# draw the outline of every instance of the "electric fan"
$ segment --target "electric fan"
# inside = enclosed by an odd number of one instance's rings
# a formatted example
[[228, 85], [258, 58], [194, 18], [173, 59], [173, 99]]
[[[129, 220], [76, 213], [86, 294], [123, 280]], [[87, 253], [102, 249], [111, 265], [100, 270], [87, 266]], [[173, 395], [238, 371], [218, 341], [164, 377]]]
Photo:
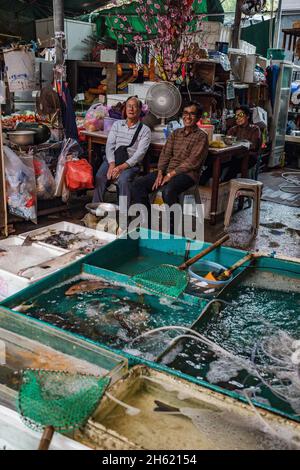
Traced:
[[292, 104], [296, 106], [300, 106], [300, 81], [296, 81], [291, 84], [291, 100]]
[[158, 82], [158, 83], [150, 87], [147, 93], [145, 101], [149, 108], [150, 112], [158, 118], [161, 118], [161, 124], [154, 127], [154, 132], [159, 133], [163, 136], [163, 130], [166, 124], [166, 119], [175, 116], [181, 108], [182, 100], [181, 95], [179, 91], [176, 86], [169, 82]]

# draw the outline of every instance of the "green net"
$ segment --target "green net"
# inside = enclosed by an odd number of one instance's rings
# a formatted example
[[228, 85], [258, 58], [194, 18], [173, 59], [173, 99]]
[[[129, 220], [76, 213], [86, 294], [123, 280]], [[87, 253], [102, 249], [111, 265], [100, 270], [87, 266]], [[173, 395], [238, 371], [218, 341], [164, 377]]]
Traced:
[[38, 369], [30, 369], [23, 371], [22, 382], [18, 398], [18, 409], [25, 424], [32, 429], [41, 431], [48, 426], [52, 426], [57, 430], [64, 432], [74, 429], [84, 424], [89, 417], [93, 414], [109, 383], [110, 379], [106, 377], [99, 377], [77, 373], [73, 374], [65, 371], [53, 371]]
[[133, 276], [133, 281], [139, 286], [151, 292], [161, 295], [176, 298], [184, 291], [188, 283], [188, 276], [186, 272], [187, 271], [179, 270], [176, 266], [164, 264], [150, 269], [142, 273]]

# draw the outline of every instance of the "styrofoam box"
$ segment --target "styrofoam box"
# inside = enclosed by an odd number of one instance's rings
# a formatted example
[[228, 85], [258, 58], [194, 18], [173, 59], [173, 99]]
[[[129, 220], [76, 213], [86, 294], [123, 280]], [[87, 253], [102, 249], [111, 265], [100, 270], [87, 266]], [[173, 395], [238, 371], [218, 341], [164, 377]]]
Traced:
[[205, 21], [201, 23], [201, 31], [195, 35], [195, 40], [200, 46], [204, 46], [210, 49], [215, 49], [215, 42], [226, 42], [230, 43], [232, 34], [231, 28], [222, 24], [224, 23], [216, 22]]
[[4, 300], [4, 299], [13, 295], [29, 286], [32, 282], [20, 276], [11, 273], [4, 270], [0, 269], [0, 301]]
[[256, 52], [256, 46], [253, 45], [243, 40], [239, 40], [239, 48], [244, 52], [247, 54], [255, 54]]
[[[110, 106], [114, 106], [120, 102], [122, 103], [126, 101], [130, 96], [133, 96], [130, 94], [108, 94], [107, 97], [107, 105]], [[141, 99], [142, 102], [144, 102], [144, 99]]]
[[[219, 191], [217, 209], [216, 213], [219, 214], [224, 213], [227, 207], [228, 200], [230, 189], [230, 182], [226, 182], [219, 185]], [[204, 219], [210, 219], [211, 205], [212, 188], [209, 186], [200, 186], [199, 191], [201, 199], [201, 202], [204, 206]]]
[[145, 99], [148, 91], [150, 87], [156, 84], [158, 82], [146, 81], [142, 84], [138, 84], [132, 83], [128, 84], [128, 94], [132, 96], [138, 95], [139, 99]]
[[[29, 235], [33, 236], [42, 234], [47, 231], [52, 230], [63, 231], [67, 231], [76, 234], [83, 233], [87, 235], [93, 236], [101, 241], [104, 245], [113, 241], [116, 239], [116, 235], [102, 231], [88, 228], [87, 227], [64, 221], [58, 223], [46, 226], [42, 228], [27, 232], [19, 235], [23, 239]], [[49, 247], [52, 245], [47, 244], [40, 240], [37, 244]], [[60, 248], [59, 249], [65, 253], [71, 251], [73, 251]]]
[[[0, 405], [0, 449], [13, 450], [37, 450], [41, 437], [41, 433], [30, 429], [22, 422], [19, 413], [16, 412]], [[50, 445], [50, 450], [91, 450], [91, 449], [69, 438], [58, 433], [55, 433]]]
[[[88, 39], [94, 34], [96, 27], [94, 23], [80, 21], [69, 19], [64, 19], [64, 27], [66, 39], [66, 59], [71, 60], [85, 60], [86, 55], [90, 53], [90, 47], [89, 43], [85, 42]], [[55, 35], [53, 17], [35, 20], [37, 40], [38, 39], [42, 40], [43, 47], [51, 47]]]
[[253, 83], [254, 81], [254, 74], [256, 63], [257, 63], [258, 55], [254, 54], [247, 54], [246, 59], [246, 64], [244, 72], [244, 82], [249, 83]]
[[[14, 236], [0, 241], [0, 248], [7, 249], [9, 253], [0, 257], [0, 269], [9, 273], [17, 275], [19, 271], [50, 260], [51, 259], [61, 256], [65, 251], [50, 245], [42, 245], [38, 243], [32, 243], [32, 245], [28, 247], [21, 247], [25, 239], [20, 236]], [[14, 247], [16, 247], [15, 254], [14, 253]], [[12, 247], [10, 252], [9, 247]]]

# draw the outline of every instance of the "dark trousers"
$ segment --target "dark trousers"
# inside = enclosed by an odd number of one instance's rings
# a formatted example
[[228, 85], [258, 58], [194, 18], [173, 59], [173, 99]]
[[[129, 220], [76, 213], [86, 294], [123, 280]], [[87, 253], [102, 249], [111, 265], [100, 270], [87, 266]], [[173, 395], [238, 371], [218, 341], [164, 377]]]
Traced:
[[[242, 159], [233, 157], [231, 161], [227, 163], [228, 162], [221, 164], [221, 177], [224, 170], [227, 170], [223, 178], [221, 178], [221, 181], [226, 182], [232, 179], [237, 177], [237, 175], [241, 173]], [[200, 186], [204, 186], [208, 182], [211, 177], [212, 179], [213, 171], [213, 163], [209, 162], [202, 174], [200, 178], [200, 183], [199, 181]], [[249, 158], [248, 169], [252, 168], [256, 165], [257, 161], [257, 155], [251, 155], [250, 153]]]
[[[138, 175], [139, 171], [139, 167], [135, 165], [135, 167], [124, 170], [121, 174], [117, 180], [113, 181], [118, 187], [118, 192], [119, 196], [126, 196], [128, 207], [131, 202], [131, 187], [133, 179]], [[103, 198], [108, 182], [107, 178], [107, 174], [109, 167], [107, 160], [104, 160], [96, 175], [96, 185], [93, 198], [93, 203], [103, 202]]]
[[[157, 171], [135, 179], [132, 188], [132, 201], [137, 204], [143, 204], [148, 209], [148, 222], [150, 227], [151, 219], [151, 206], [149, 196], [153, 192], [152, 188], [157, 177]], [[196, 184], [190, 176], [183, 174], [179, 174], [172, 178], [169, 183], [158, 189], [162, 191], [163, 202], [169, 206], [177, 203], [180, 194]], [[174, 218], [171, 212], [170, 229], [171, 233], [174, 233]]]

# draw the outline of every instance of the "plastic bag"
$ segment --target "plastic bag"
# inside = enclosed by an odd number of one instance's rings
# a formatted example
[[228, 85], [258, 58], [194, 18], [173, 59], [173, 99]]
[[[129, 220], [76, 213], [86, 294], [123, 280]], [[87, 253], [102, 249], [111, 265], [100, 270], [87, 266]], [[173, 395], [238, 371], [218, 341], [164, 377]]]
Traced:
[[65, 175], [65, 179], [66, 185], [69, 190], [90, 189], [94, 189], [93, 180], [93, 169], [86, 159], [79, 160], [75, 160], [66, 162], [65, 167], [66, 168]]
[[[78, 157], [82, 153], [82, 149], [76, 140], [72, 139], [65, 139], [63, 143], [61, 152], [59, 156], [56, 171], [55, 180], [56, 188], [55, 193], [55, 197], [60, 197], [63, 193], [64, 180], [65, 164], [68, 160], [71, 160]], [[68, 199], [65, 190], [64, 192], [64, 202]]]
[[35, 223], [37, 223], [37, 205], [36, 188], [35, 173], [33, 163], [33, 159], [31, 155], [27, 155], [26, 157], [20, 157], [8, 147], [4, 145], [5, 167], [5, 172], [7, 192], [7, 201], [9, 212], [26, 220], [30, 220]]
[[37, 198], [46, 200], [47, 199], [52, 199], [54, 196], [56, 188], [55, 180], [44, 159], [38, 156], [34, 156], [33, 160], [34, 170], [35, 170], [36, 182]]
[[87, 112], [84, 123], [84, 126], [86, 130], [91, 132], [101, 130], [103, 130], [104, 122], [104, 117], [108, 117], [108, 108], [102, 104], [101, 103], [97, 103], [93, 105], [92, 105]]

